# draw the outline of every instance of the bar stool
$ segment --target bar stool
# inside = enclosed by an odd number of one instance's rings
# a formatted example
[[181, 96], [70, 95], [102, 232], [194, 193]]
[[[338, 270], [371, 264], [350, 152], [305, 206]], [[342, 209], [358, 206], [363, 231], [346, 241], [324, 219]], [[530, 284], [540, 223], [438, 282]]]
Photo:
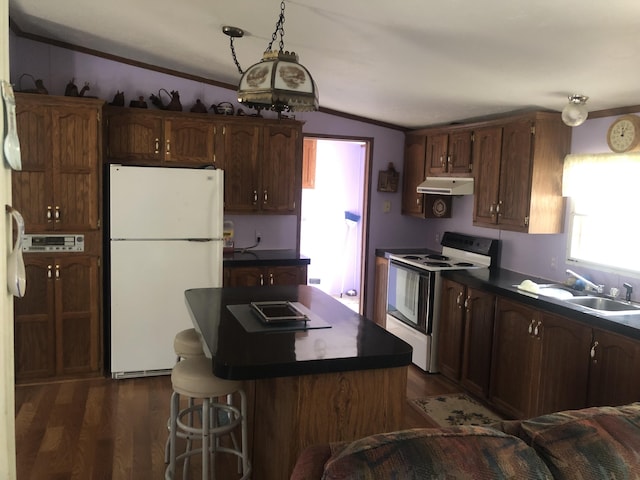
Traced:
[[[196, 454], [202, 454], [202, 480], [208, 480], [210, 474], [209, 469], [214, 470], [216, 453], [228, 453], [238, 457], [239, 471], [242, 475], [241, 480], [249, 479], [251, 469], [248, 454], [248, 443], [246, 417], [247, 413], [247, 399], [240, 381], [225, 380], [215, 376], [211, 371], [211, 360], [205, 357], [195, 357], [182, 360], [174, 366], [171, 376], [173, 391], [171, 399], [170, 428], [170, 449], [169, 464], [165, 473], [165, 480], [174, 480], [177, 461], [185, 460], [185, 470], [183, 478], [187, 475], [186, 466], [189, 458]], [[187, 438], [188, 446], [184, 453], [176, 455], [176, 438]], [[201, 402], [180, 410], [179, 397], [184, 396]], [[226, 435], [230, 435], [233, 442], [233, 447], [221, 446], [219, 439]], [[233, 432], [239, 425], [241, 432], [241, 446], [239, 449]], [[240, 410], [231, 403], [231, 397], [237, 393], [240, 397]], [[192, 449], [190, 443], [194, 440], [201, 440], [201, 448]], [[200, 425], [194, 425], [194, 417], [201, 417]], [[216, 399], [224, 397], [228, 403], [219, 403]]]
[[[205, 356], [202, 345], [202, 340], [200, 335], [195, 328], [190, 328], [179, 332], [175, 335], [173, 345], [177, 363], [186, 358], [201, 357]], [[170, 447], [170, 417], [167, 421], [167, 428], [169, 432], [165, 446], [165, 463], [169, 463]], [[191, 398], [189, 406], [193, 406], [193, 401]]]

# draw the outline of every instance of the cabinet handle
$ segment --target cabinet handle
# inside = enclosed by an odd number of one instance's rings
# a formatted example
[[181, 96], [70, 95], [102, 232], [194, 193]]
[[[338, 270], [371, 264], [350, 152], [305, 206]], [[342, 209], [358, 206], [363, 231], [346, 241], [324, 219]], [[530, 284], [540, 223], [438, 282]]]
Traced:
[[264, 204], [267, 204], [268, 202], [268, 195], [267, 190], [264, 190], [263, 195], [264, 200]]
[[55, 215], [54, 213], [55, 222], [58, 223], [61, 221], [61, 213], [60, 208], [59, 206], [55, 206]]
[[52, 220], [52, 206], [48, 205], [47, 208], [46, 218], [48, 223], [50, 223]]
[[599, 344], [598, 341], [595, 341], [591, 348], [590, 352], [590, 356], [593, 360], [594, 358], [594, 362], [597, 362], [597, 360], [595, 360], [596, 354], [596, 349]]
[[448, 155], [447, 158], [447, 162], [449, 167], [451, 164], [451, 155]]
[[502, 200], [501, 202], [500, 200], [496, 206], [496, 213], [500, 214], [500, 205], [502, 204]]
[[416, 199], [416, 203], [419, 208], [421, 204], [421, 197], [417, 197]]
[[532, 335], [535, 321], [535, 319], [532, 319], [529, 325], [528, 330], [529, 335]]
[[536, 338], [540, 338], [539, 335], [539, 330], [541, 326], [541, 322], [539, 321], [538, 321], [534, 329], [533, 334]]
[[52, 278], [52, 269], [53, 269], [52, 265], [48, 265], [47, 268], [47, 278], [50, 279]]
[[459, 293], [456, 300], [456, 305], [459, 307], [457, 308], [462, 308], [461, 301], [463, 294], [463, 292], [459, 292]]
[[260, 274], [260, 286], [264, 286], [264, 279], [263, 274]]
[[56, 280], [60, 279], [60, 265], [56, 265], [55, 268], [55, 276]]
[[274, 277], [272, 273], [270, 273], [269, 276], [269, 285], [274, 285]]
[[257, 190], [254, 190], [253, 193], [253, 200], [252, 204], [254, 205], [258, 204], [257, 203], [258, 194], [257, 196]]
[[153, 153], [158, 154], [159, 152], [159, 138], [155, 138], [155, 152]]
[[495, 204], [491, 204], [489, 211], [492, 217], [495, 215], [496, 206]]
[[440, 158], [440, 162], [442, 167], [444, 168], [445, 163], [444, 160], [444, 156], [441, 155]]
[[467, 296], [466, 300], [465, 298], [464, 306], [467, 311], [471, 310], [470, 309], [471, 297], [469, 296]]
[[166, 154], [169, 155], [170, 153], [170, 141], [168, 138], [166, 141]]

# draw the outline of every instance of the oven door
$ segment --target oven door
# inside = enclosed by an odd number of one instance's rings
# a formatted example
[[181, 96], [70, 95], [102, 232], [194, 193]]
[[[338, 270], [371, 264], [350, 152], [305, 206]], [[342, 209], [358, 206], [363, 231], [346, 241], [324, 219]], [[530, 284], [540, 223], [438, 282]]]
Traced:
[[424, 334], [430, 335], [432, 331], [433, 301], [434, 295], [435, 273], [417, 268], [392, 260], [389, 264], [389, 270], [387, 296], [387, 315], [391, 316]]

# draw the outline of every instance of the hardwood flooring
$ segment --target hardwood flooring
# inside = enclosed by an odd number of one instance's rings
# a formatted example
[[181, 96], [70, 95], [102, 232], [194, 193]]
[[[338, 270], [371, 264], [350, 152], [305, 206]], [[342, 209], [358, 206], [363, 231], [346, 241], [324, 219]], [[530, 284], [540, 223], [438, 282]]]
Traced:
[[[18, 480], [151, 480], [164, 478], [164, 451], [167, 434], [166, 423], [168, 415], [171, 384], [168, 376], [137, 379], [115, 380], [104, 378], [16, 387], [16, 440]], [[407, 385], [407, 398], [458, 392], [459, 388], [440, 375], [426, 374], [414, 367], [410, 367]], [[428, 420], [408, 404], [405, 409], [405, 428], [429, 427]], [[199, 462], [193, 461], [191, 478], [198, 478]]]

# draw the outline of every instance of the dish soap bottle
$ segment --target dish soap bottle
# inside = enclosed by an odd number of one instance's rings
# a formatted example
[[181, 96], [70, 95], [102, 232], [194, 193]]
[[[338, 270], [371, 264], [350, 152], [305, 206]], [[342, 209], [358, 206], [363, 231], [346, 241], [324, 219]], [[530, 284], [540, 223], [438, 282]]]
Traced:
[[234, 249], [234, 225], [232, 221], [225, 220], [223, 224], [223, 253], [233, 253]]

